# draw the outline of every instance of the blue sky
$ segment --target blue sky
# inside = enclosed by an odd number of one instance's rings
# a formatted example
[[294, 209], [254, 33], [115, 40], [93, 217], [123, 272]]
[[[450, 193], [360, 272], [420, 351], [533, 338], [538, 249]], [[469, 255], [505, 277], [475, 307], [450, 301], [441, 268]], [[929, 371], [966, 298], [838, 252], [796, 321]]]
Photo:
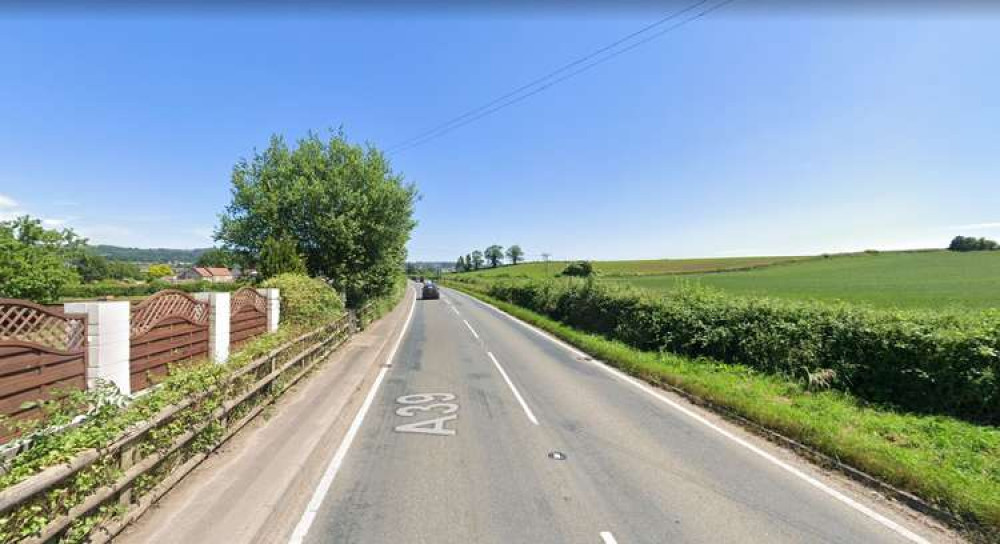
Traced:
[[[391, 159], [422, 192], [410, 258], [451, 260], [475, 248], [518, 243], [532, 256], [608, 259], [813, 253], [833, 251], [943, 246], [955, 233], [1000, 237], [1000, 16], [984, 13], [883, 13], [876, 15], [719, 11], [518, 104]], [[660, 18], [659, 12], [471, 11], [429, 15], [381, 12], [315, 12], [302, 17], [261, 13], [235, 17], [155, 12], [105, 15], [18, 13], [0, 19], [0, 218], [26, 212], [76, 229], [97, 243], [143, 246], [196, 247], [209, 245], [217, 216], [228, 201], [230, 167], [277, 132], [293, 139], [309, 130], [343, 126], [350, 138], [389, 147]]]

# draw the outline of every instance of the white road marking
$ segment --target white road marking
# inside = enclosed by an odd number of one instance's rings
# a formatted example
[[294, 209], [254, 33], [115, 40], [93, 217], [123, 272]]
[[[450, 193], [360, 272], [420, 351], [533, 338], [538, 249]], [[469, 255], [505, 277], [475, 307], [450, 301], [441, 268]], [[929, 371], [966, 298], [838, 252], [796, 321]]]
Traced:
[[325, 497], [328, 492], [365, 417], [396, 353], [408, 329], [416, 304], [416, 296], [414, 295], [406, 320], [398, 337], [383, 366], [376, 377], [359, 411], [356, 415], [335, 454], [328, 465], [303, 514], [289, 539], [289, 544], [302, 544], [312, 524]]
[[468, 321], [463, 319], [463, 322], [477, 340], [480, 339], [479, 335], [469, 323]]
[[535, 416], [515, 386], [492, 352], [487, 352], [488, 355], [522, 407], [528, 418], [534, 425], [539, 425], [539, 423]]
[[611, 532], [604, 531], [599, 534], [604, 544], [618, 544]]
[[[599, 361], [590, 359], [589, 362], [704, 425], [807, 483], [912, 542], [923, 544], [929, 544], [929, 541], [899, 524], [807, 474], [795, 467], [730, 432], [652, 388], [647, 384]], [[464, 296], [526, 328], [580, 357], [590, 358], [587, 354], [563, 341], [536, 327], [504, 312], [473, 297], [463, 294]]]
[[461, 315], [457, 309], [453, 306], [450, 306], [450, 308], [455, 314], [460, 316]]

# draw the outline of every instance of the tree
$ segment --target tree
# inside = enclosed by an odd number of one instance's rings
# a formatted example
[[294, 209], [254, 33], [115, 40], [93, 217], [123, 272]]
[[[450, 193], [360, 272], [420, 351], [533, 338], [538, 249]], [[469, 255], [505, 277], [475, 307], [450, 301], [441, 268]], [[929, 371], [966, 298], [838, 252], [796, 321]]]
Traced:
[[356, 307], [369, 298], [390, 293], [403, 270], [406, 254], [405, 245], [414, 226], [413, 207], [418, 195], [415, 187], [392, 170], [384, 154], [372, 146], [360, 146], [349, 143], [341, 131], [324, 141], [312, 132], [291, 149], [279, 136], [274, 136], [266, 150], [236, 164], [232, 174], [232, 198], [223, 215], [216, 236], [225, 248], [256, 261], [268, 239], [286, 236], [293, 238], [310, 274], [327, 278], [337, 290], [345, 294], [349, 305]]
[[516, 245], [512, 245], [507, 249], [506, 254], [512, 265], [516, 265], [523, 257], [523, 252], [519, 245], [514, 244]]
[[80, 278], [84, 282], [92, 282], [111, 278], [111, 266], [109, 261], [105, 258], [87, 251], [85, 251], [75, 260], [74, 266]]
[[470, 253], [465, 255], [465, 271], [469, 271], [474, 269], [474, 264], [472, 258], [472, 254]]
[[583, 277], [591, 277], [594, 273], [592, 263], [588, 261], [577, 261], [566, 266], [562, 273], [563, 276]]
[[173, 275], [173, 270], [168, 264], [151, 264], [147, 270], [147, 276], [152, 280], [158, 279]]
[[230, 268], [238, 264], [234, 253], [225, 249], [219, 248], [210, 248], [201, 253], [195, 262], [195, 266], [202, 267], [213, 267]]
[[307, 271], [305, 263], [299, 253], [295, 240], [288, 236], [273, 237], [266, 240], [261, 250], [258, 272], [262, 278], [269, 278], [283, 274], [294, 274], [305, 275]]
[[78, 282], [80, 277], [70, 263], [79, 256], [86, 240], [79, 237], [70, 229], [56, 230], [45, 229], [39, 220], [23, 215], [13, 220], [0, 222], [0, 297], [19, 298], [45, 303], [56, 300], [64, 286]]
[[958, 251], [962, 252], [969, 251], [990, 251], [1000, 249], [1000, 245], [996, 241], [980, 237], [980, 238], [960, 236], [956, 236], [951, 242], [948, 249], [954, 251]]
[[503, 247], [498, 245], [491, 245], [484, 251], [484, 257], [489, 261], [491, 268], [496, 268], [504, 258], [504, 254]]
[[455, 271], [458, 272], [462, 272], [466, 271], [466, 266], [465, 261], [463, 256], [460, 256], [457, 261], [455, 267]]
[[484, 261], [484, 256], [482, 252], [478, 250], [471, 252], [472, 269], [478, 270], [483, 267]]

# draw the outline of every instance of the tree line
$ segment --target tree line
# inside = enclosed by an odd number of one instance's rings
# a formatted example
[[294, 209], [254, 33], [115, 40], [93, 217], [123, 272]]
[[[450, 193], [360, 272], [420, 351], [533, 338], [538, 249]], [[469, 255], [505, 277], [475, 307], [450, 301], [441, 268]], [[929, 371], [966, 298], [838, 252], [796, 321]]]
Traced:
[[987, 239], [982, 237], [978, 238], [974, 237], [956, 236], [951, 242], [948, 249], [952, 251], [966, 252], [971, 251], [991, 251], [1000, 249], [1000, 244], [993, 240]]
[[515, 265], [523, 261], [524, 253], [520, 246], [516, 244], [510, 246], [504, 250], [503, 246], [494, 244], [482, 251], [476, 250], [457, 259], [455, 267], [455, 272], [463, 272], [482, 269], [488, 263], [491, 268], [495, 268], [501, 265], [506, 257], [511, 265]]

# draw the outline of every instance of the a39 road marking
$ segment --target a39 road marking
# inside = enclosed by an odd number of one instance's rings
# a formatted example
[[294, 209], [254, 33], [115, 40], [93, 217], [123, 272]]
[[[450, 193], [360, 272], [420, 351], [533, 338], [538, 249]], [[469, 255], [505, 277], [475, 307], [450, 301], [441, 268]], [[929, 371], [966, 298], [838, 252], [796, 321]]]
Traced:
[[458, 418], [457, 412], [459, 408], [458, 404], [445, 401], [451, 401], [455, 399], [455, 395], [448, 393], [419, 393], [397, 397], [396, 402], [403, 405], [395, 410], [396, 415], [403, 417], [414, 417], [419, 412], [424, 412], [428, 415], [441, 415], [438, 417], [399, 425], [394, 428], [395, 432], [451, 436], [456, 434], [456, 430], [447, 428], [446, 424]]

